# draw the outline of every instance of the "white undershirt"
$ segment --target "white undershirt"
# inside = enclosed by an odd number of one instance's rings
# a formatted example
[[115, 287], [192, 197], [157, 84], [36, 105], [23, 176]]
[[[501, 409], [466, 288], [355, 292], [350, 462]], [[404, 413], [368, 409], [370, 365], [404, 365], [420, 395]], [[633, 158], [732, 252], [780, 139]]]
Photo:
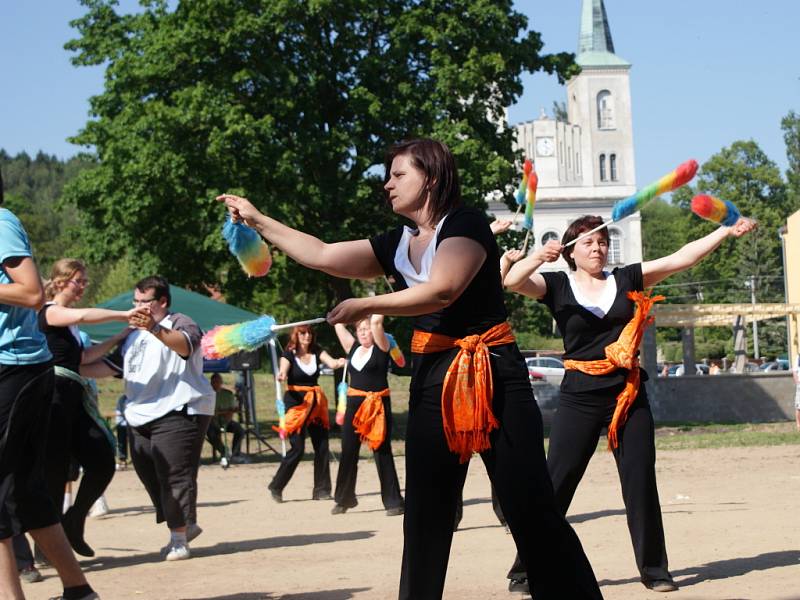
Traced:
[[415, 269], [409, 257], [409, 247], [411, 239], [418, 234], [418, 230], [405, 226], [402, 236], [396, 250], [394, 260], [395, 266], [406, 282], [409, 288], [419, 284], [428, 282], [430, 274], [430, 270], [436, 250], [438, 235], [447, 216], [445, 215], [437, 224], [433, 235], [421, 259], [419, 272]]
[[307, 364], [302, 361], [295, 354], [295, 361], [301, 370], [308, 375], [312, 376], [316, 374], [317, 369], [316, 354], [310, 354], [312, 360]]
[[616, 298], [617, 290], [616, 280], [613, 273], [603, 272], [606, 279], [605, 287], [600, 297], [596, 300], [591, 300], [582, 293], [575, 278], [573, 273], [568, 273], [568, 278], [572, 292], [578, 303], [591, 313], [600, 318], [604, 318], [613, 305]]
[[374, 344], [368, 348], [366, 352], [360, 352], [361, 347], [354, 352], [352, 357], [350, 360], [350, 366], [357, 370], [357, 371], [361, 371], [371, 357], [374, 349]]

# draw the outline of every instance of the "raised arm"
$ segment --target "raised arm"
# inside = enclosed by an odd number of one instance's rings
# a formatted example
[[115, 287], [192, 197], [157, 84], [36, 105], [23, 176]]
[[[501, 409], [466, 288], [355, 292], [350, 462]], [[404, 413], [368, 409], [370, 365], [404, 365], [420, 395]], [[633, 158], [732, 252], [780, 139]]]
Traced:
[[518, 249], [512, 249], [504, 252], [500, 260], [500, 272], [501, 284], [504, 280], [512, 265], [522, 259], [524, 255], [522, 251]]
[[334, 359], [328, 352], [323, 350], [320, 354], [320, 358], [323, 363], [327, 366], [332, 369], [336, 369], [343, 368], [346, 363], [346, 359], [342, 358]]
[[439, 244], [431, 266], [429, 281], [398, 292], [362, 298], [354, 298], [343, 301], [328, 314], [328, 322], [333, 323], [352, 323], [370, 314], [376, 314], [396, 316], [414, 316], [435, 312], [452, 304], [463, 292], [478, 272], [486, 258], [486, 251], [477, 241], [465, 237], [454, 237], [446, 239]]
[[0, 284], [0, 303], [38, 310], [44, 304], [44, 293], [39, 274], [33, 259], [27, 257], [11, 257], [2, 262], [2, 266], [12, 283]]
[[561, 244], [555, 240], [550, 240], [548, 243], [512, 266], [503, 280], [505, 287], [522, 295], [537, 299], [543, 298], [547, 290], [546, 282], [543, 276], [536, 272], [540, 266], [546, 262], [553, 262], [559, 258], [562, 250]]
[[752, 219], [742, 218], [730, 227], [722, 227], [699, 239], [688, 243], [675, 252], [667, 256], [642, 263], [642, 270], [644, 282], [644, 287], [650, 287], [662, 281], [673, 274], [691, 268], [712, 252], [728, 237], [740, 237], [756, 228], [756, 224]]
[[380, 314], [372, 314], [370, 317], [370, 327], [374, 343], [384, 352], [388, 352], [390, 347], [390, 343], [385, 333], [384, 324], [384, 316]]
[[133, 314], [144, 311], [145, 307], [132, 308], [126, 311], [113, 310], [100, 308], [72, 308], [53, 304], [48, 307], [45, 314], [45, 318], [48, 325], [58, 327], [66, 327], [72, 325], [103, 323], [111, 321], [128, 321]]
[[368, 240], [360, 240], [332, 243], [328, 244], [313, 236], [291, 228], [259, 212], [247, 199], [224, 193], [216, 199], [224, 202], [235, 221], [243, 221], [267, 240], [299, 263], [309, 268], [322, 271], [331, 275], [344, 278], [370, 279], [382, 275], [383, 271]]
[[341, 323], [334, 324], [334, 329], [341, 346], [345, 354], [349, 354], [352, 347], [355, 342], [355, 338], [345, 325]]

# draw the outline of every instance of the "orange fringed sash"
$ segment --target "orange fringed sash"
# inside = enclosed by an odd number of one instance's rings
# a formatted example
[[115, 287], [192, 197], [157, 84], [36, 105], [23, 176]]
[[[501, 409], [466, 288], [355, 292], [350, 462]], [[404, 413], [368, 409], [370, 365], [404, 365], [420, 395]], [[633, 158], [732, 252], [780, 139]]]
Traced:
[[653, 322], [654, 317], [648, 315], [656, 302], [663, 301], [664, 297], [659, 295], [651, 297], [647, 292], [631, 291], [626, 294], [635, 304], [634, 315], [621, 332], [618, 340], [608, 345], [605, 349], [606, 359], [589, 361], [564, 360], [564, 369], [577, 370], [590, 375], [602, 375], [610, 373], [620, 368], [628, 369], [624, 389], [618, 394], [615, 410], [608, 431], [609, 449], [618, 448], [618, 430], [626, 421], [629, 409], [637, 396], [640, 383], [639, 358], [637, 353], [646, 327]]
[[386, 437], [386, 420], [382, 398], [390, 396], [390, 389], [386, 388], [380, 391], [365, 391], [350, 387], [347, 391], [348, 396], [366, 397], [353, 417], [353, 429], [359, 434], [361, 442], [366, 442], [374, 452], [382, 445]]
[[328, 399], [320, 386], [310, 386], [288, 385], [286, 390], [294, 392], [306, 392], [301, 404], [292, 407], [287, 410], [285, 419], [287, 435], [299, 432], [306, 424], [320, 424], [325, 430], [330, 428], [328, 412]]
[[488, 347], [513, 343], [515, 338], [509, 324], [505, 322], [492, 327], [481, 335], [471, 335], [460, 339], [444, 335], [415, 330], [411, 342], [411, 353], [425, 354], [439, 352], [457, 347], [461, 348], [448, 369], [443, 382], [442, 400], [442, 415], [444, 432], [449, 449], [458, 455], [461, 463], [467, 462], [473, 453], [478, 453], [490, 448], [489, 433], [499, 426], [491, 410], [491, 401], [493, 397], [493, 384]]

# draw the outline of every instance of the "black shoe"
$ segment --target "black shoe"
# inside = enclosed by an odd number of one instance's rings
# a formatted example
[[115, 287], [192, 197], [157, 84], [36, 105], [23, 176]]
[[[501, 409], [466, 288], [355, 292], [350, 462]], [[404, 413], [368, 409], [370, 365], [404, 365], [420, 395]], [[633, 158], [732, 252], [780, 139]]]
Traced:
[[315, 500], [332, 500], [333, 498], [330, 492], [324, 492], [320, 493], [316, 493], [312, 495], [312, 499]]
[[95, 556], [95, 551], [84, 541], [83, 536], [84, 522], [79, 523], [71, 509], [69, 509], [64, 515], [62, 522], [62, 526], [66, 536], [74, 552], [85, 557], [91, 557]]
[[530, 591], [527, 577], [521, 577], [519, 578], [511, 578], [509, 582], [508, 591], [511, 592], [515, 592], [530, 593]]
[[676, 583], [671, 579], [655, 579], [657, 580], [646, 581], [642, 583], [649, 589], [656, 592], [668, 592], [677, 591], [678, 587]]
[[386, 515], [389, 516], [396, 516], [403, 515], [404, 513], [404, 505], [399, 505], [401, 506], [394, 507], [387, 509], [386, 510]]
[[348, 509], [347, 507], [337, 504], [332, 508], [331, 513], [333, 515], [344, 514]]
[[275, 490], [271, 488], [268, 488], [270, 492], [272, 499], [277, 503], [283, 503], [282, 492], [280, 491]]

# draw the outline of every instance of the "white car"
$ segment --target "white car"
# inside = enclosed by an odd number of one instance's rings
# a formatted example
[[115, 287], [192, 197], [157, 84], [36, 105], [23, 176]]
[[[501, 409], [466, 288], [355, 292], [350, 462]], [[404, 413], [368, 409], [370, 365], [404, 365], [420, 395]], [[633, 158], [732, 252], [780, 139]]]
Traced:
[[560, 386], [565, 371], [563, 361], [559, 358], [547, 356], [541, 356], [539, 357], [531, 357], [525, 359], [529, 374], [533, 372], [542, 376], [549, 383], [556, 386]]

